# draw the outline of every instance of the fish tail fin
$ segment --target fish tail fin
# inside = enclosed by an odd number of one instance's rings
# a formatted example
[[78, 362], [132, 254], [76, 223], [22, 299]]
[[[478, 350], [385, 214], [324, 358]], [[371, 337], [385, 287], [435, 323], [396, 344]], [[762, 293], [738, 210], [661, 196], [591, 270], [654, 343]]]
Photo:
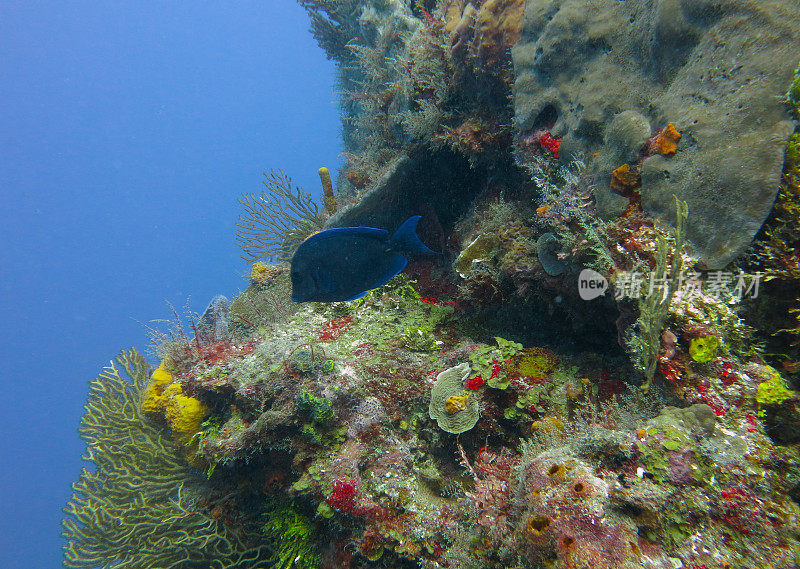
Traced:
[[432, 250], [422, 243], [416, 233], [416, 228], [421, 216], [417, 215], [408, 218], [392, 235], [389, 243], [391, 250], [400, 253], [439, 254]]

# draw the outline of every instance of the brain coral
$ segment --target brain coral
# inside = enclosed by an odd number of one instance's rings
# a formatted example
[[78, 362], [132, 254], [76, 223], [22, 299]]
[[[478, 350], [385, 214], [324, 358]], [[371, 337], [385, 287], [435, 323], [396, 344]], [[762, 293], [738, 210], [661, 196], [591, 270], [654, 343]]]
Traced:
[[449, 433], [458, 434], [472, 429], [479, 419], [480, 411], [478, 403], [464, 387], [464, 381], [470, 376], [470, 366], [466, 362], [439, 373], [432, 389], [429, 407], [429, 416], [437, 422], [438, 426]]

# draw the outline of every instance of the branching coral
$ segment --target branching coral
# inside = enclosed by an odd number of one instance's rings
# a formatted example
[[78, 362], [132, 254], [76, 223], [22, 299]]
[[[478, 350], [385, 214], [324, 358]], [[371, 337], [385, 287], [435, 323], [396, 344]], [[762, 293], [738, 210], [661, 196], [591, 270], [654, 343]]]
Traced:
[[356, 0], [339, 1], [335, 0], [299, 0], [300, 4], [307, 10], [311, 20], [311, 30], [314, 37], [330, 58], [342, 58], [346, 50], [346, 44], [355, 37], [356, 31], [353, 25], [353, 14], [360, 3]]
[[203, 488], [196, 472], [182, 460], [179, 448], [155, 425], [149, 422], [140, 409], [141, 395], [148, 384], [149, 370], [144, 358], [135, 350], [125, 351], [92, 381], [79, 432], [88, 445], [85, 459], [94, 464], [92, 469], [85, 468], [73, 486], [74, 494], [64, 509], [63, 534], [66, 540], [64, 564], [68, 567], [131, 569], [250, 567], [269, 556], [270, 552], [259, 533], [247, 534], [245, 523], [238, 534], [231, 533], [217, 520], [203, 512], [198, 499]]
[[420, 28], [410, 39], [402, 64], [408, 75], [410, 95], [413, 102], [410, 109], [403, 113], [402, 120], [407, 133], [415, 140], [433, 140], [436, 133], [441, 131], [442, 125], [453, 120], [452, 104], [451, 100], [454, 95], [454, 87], [455, 64], [452, 53], [445, 41], [444, 21], [434, 20], [425, 27]]
[[362, 173], [375, 180], [379, 170], [397, 157], [405, 141], [401, 126], [401, 118], [407, 106], [407, 98], [399, 78], [400, 61], [390, 55], [396, 48], [395, 44], [404, 42], [405, 36], [398, 35], [392, 30], [383, 30], [376, 38], [373, 45], [354, 42], [347, 45], [357, 76], [349, 77], [343, 97], [343, 106], [347, 104], [346, 131], [352, 148], [358, 152], [359, 157], [349, 161], [355, 164], [370, 165], [369, 171]]
[[263, 183], [267, 189], [259, 197], [252, 194], [244, 194], [238, 199], [245, 211], [240, 217], [237, 223], [237, 241], [243, 251], [242, 258], [249, 262], [264, 260], [288, 261], [301, 242], [312, 233], [321, 229], [324, 221], [324, 217], [309, 194], [298, 187], [292, 188], [292, 179], [282, 171], [271, 170]]

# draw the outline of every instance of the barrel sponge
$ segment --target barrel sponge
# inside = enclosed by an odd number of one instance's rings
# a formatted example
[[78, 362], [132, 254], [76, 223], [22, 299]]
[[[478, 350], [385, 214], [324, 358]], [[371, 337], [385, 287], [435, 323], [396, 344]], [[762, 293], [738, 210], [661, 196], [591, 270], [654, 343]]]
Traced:
[[[480, 413], [478, 402], [464, 387], [464, 382], [470, 375], [470, 366], [466, 362], [446, 370], [439, 374], [432, 388], [429, 406], [429, 416], [436, 421], [439, 427], [445, 431], [455, 434], [465, 432], [473, 428], [479, 419]], [[465, 404], [455, 405], [454, 401]]]

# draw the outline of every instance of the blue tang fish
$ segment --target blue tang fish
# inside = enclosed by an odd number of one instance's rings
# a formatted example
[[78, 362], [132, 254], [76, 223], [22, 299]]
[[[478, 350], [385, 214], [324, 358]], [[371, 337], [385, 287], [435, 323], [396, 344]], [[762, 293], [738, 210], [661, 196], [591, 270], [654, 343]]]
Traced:
[[345, 227], [328, 229], [312, 235], [299, 246], [291, 261], [292, 300], [296, 302], [329, 302], [353, 300], [362, 297], [370, 290], [380, 287], [404, 269], [407, 263], [406, 255], [413, 253], [437, 254], [422, 243], [416, 233], [416, 227], [421, 215], [408, 218], [391, 236], [387, 230], [369, 227]]

